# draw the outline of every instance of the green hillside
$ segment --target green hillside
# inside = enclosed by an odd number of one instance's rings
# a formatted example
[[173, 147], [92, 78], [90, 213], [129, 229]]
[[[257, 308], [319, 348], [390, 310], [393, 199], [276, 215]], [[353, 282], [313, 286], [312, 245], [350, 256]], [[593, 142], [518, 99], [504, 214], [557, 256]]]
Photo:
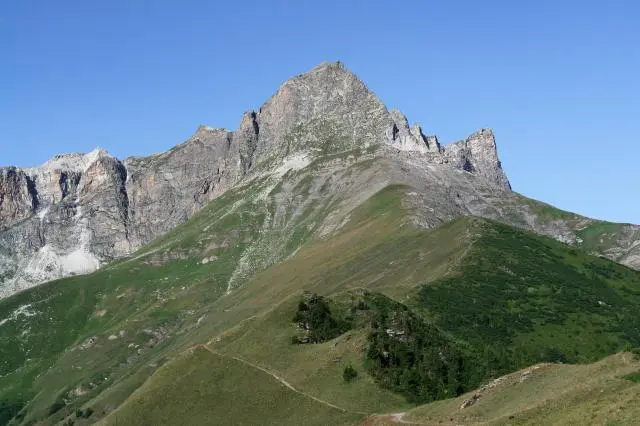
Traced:
[[[356, 424], [366, 417], [383, 422], [378, 415], [409, 410], [418, 403], [461, 395], [499, 376], [539, 362], [587, 363], [640, 345], [640, 273], [547, 238], [479, 218], [460, 218], [430, 230], [415, 225], [415, 214], [405, 198], [411, 187], [390, 185], [348, 213], [337, 232], [319, 233], [341, 200], [329, 181], [290, 172], [278, 185], [265, 179], [226, 193], [185, 223], [132, 256], [90, 275], [74, 277], [40, 286], [0, 301], [0, 397], [3, 421], [14, 416], [13, 424], [87, 424], [103, 419], [106, 424], [301, 424], [317, 418], [318, 424]], [[319, 331], [316, 343], [299, 343], [307, 331], [300, 328], [300, 306], [311, 294], [317, 294], [326, 304], [312, 322]], [[345, 380], [347, 366], [356, 371], [356, 377]], [[308, 188], [325, 188], [323, 197]]]
[[[584, 365], [538, 364], [489, 382], [482, 388], [456, 398], [420, 406], [405, 413], [401, 420], [410, 423], [431, 425], [444, 424], [532, 425], [592, 424], [597, 425], [635, 425], [640, 414], [640, 408], [636, 402], [640, 394], [640, 384], [631, 379], [640, 369], [640, 362], [628, 353], [611, 356], [595, 363]], [[370, 424], [395, 424], [387, 415], [371, 419]], [[480, 396], [476, 403], [466, 408], [461, 408], [465, 400], [471, 399], [473, 395]]]
[[468, 251], [456, 274], [436, 281], [422, 287], [414, 300], [414, 306], [440, 327], [485, 352], [488, 358], [489, 375], [501, 374], [538, 362], [590, 362], [609, 354], [640, 345], [640, 276], [638, 272], [599, 258], [593, 257], [545, 237], [541, 237], [500, 224], [487, 222], [482, 225], [479, 236]]
[[162, 368], [137, 391], [129, 399], [125, 404], [100, 424], [111, 425], [147, 424], [151, 425], [200, 424], [216, 424], [231, 423], [241, 425], [271, 424], [276, 425], [323, 425], [328, 424], [343, 425], [357, 423], [363, 416], [326, 405], [291, 389], [266, 373], [232, 358], [222, 357], [202, 348], [197, 348]]

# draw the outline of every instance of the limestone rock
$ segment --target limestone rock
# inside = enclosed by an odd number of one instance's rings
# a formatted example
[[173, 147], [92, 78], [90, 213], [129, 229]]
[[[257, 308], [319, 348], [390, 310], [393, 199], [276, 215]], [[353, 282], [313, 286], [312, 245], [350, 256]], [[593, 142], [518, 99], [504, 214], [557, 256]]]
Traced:
[[0, 229], [8, 227], [28, 217], [37, 207], [37, 200], [34, 192], [33, 183], [27, 175], [21, 170], [14, 167], [0, 168]]
[[446, 147], [444, 151], [444, 156], [446, 160], [456, 167], [468, 172], [479, 176], [492, 185], [503, 189], [510, 190], [511, 186], [505, 174], [502, 169], [501, 163], [498, 158], [497, 149], [494, 135], [491, 129], [483, 129], [474, 133], [464, 140], [456, 142]]
[[[347, 159], [342, 163], [338, 160], [327, 173], [339, 172], [356, 156], [383, 157], [374, 170], [360, 170], [361, 176], [334, 183], [352, 203], [362, 202], [376, 191], [391, 183], [402, 183], [421, 189], [413, 202], [421, 215], [420, 224], [431, 228], [461, 215], [476, 215], [499, 220], [549, 235], [570, 243], [577, 242], [575, 231], [565, 223], [542, 224], [518, 202], [502, 169], [493, 132], [485, 128], [460, 141], [442, 146], [436, 136], [426, 136], [418, 124], [411, 125], [399, 110], [389, 111], [358, 77], [338, 62], [322, 64], [285, 82], [259, 110], [245, 112], [236, 131], [200, 126], [192, 137], [167, 152], [145, 157], [133, 157], [120, 161], [99, 148], [87, 154], [68, 154], [56, 156], [41, 166], [21, 169], [14, 167], [0, 168], [0, 298], [41, 282], [69, 275], [90, 272], [110, 261], [127, 255], [190, 218], [198, 210], [233, 186], [266, 176], [278, 178], [291, 170], [302, 170], [317, 157], [339, 154]], [[616, 235], [602, 255], [640, 269], [640, 230], [630, 225]], [[516, 206], [510, 211], [504, 211], [504, 205]], [[319, 232], [327, 233], [332, 231], [326, 227]]]

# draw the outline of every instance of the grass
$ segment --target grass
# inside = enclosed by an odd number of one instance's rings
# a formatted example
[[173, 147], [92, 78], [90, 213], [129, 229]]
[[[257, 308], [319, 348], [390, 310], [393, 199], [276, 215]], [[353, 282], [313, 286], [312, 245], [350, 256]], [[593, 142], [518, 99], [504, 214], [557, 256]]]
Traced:
[[589, 362], [628, 347], [638, 346], [640, 339], [640, 274], [628, 268], [570, 249], [552, 239], [535, 235], [493, 222], [486, 222], [483, 227], [482, 236], [474, 242], [457, 274], [436, 281], [423, 286], [415, 300], [415, 305], [424, 309], [425, 315], [444, 330], [484, 351], [489, 375], [501, 374], [533, 363], [546, 361]]
[[[640, 386], [622, 377], [640, 366], [627, 352], [605, 358], [593, 364], [581, 365], [541, 364], [507, 375], [483, 390], [479, 389], [454, 399], [435, 402], [421, 406], [407, 412], [404, 420], [425, 424], [451, 423], [456, 424], [526, 425], [547, 424], [587, 424], [600, 425], [610, 421], [623, 425], [636, 424], [640, 408], [635, 402], [640, 394]], [[460, 408], [464, 400], [469, 398], [474, 394], [481, 395], [477, 403], [465, 409]]]
[[100, 423], [105, 426], [116, 425], [145, 424], [161, 425], [192, 424], [204, 425], [226, 423], [233, 418], [233, 424], [244, 425], [272, 424], [276, 425], [323, 424], [356, 424], [363, 416], [358, 414], [345, 412], [324, 405], [310, 398], [294, 392], [267, 374], [231, 358], [220, 356], [198, 347], [190, 353], [184, 355], [162, 368], [148, 381], [120, 408]]
[[562, 210], [548, 204], [521, 196], [516, 194], [517, 204], [526, 206], [532, 214], [534, 214], [538, 223], [544, 225], [549, 225], [552, 221], [565, 226], [561, 226], [572, 231], [576, 238], [575, 245], [585, 251], [606, 256], [614, 260], [619, 260], [624, 253], [620, 248], [627, 246], [637, 239], [638, 231], [628, 224], [610, 222], [590, 219], [573, 213]]
[[[134, 255], [131, 259], [117, 262], [91, 275], [74, 277], [45, 284], [0, 301], [0, 317], [9, 319], [0, 328], [0, 399], [6, 399], [13, 404], [27, 404], [25, 421], [47, 419], [51, 407], [62, 394], [65, 404], [49, 419], [54, 421], [112, 386], [118, 386], [145, 362], [161, 365], [164, 351], [171, 348], [180, 334], [194, 327], [209, 305], [223, 295], [240, 257], [262, 224], [263, 219], [251, 197], [258, 188], [250, 188], [227, 194], [207, 207], [189, 223], [177, 228]], [[94, 335], [96, 344], [83, 350], [80, 345]], [[97, 383], [91, 378], [99, 373], [108, 378]], [[75, 388], [84, 389], [81, 397], [70, 394]], [[216, 260], [203, 265], [201, 259], [212, 256]], [[26, 306], [28, 315], [14, 315]], [[164, 335], [151, 344], [155, 332]], [[105, 405], [122, 402], [110, 400]], [[132, 389], [125, 384], [121, 389]]]
[[634, 372], [624, 376], [624, 378], [635, 383], [640, 383], [640, 371], [635, 371], [637, 372]]
[[543, 202], [525, 197], [518, 194], [517, 196], [518, 202], [527, 206], [531, 212], [535, 215], [537, 220], [542, 223], [547, 223], [553, 221], [560, 220], [572, 222], [577, 222], [583, 219], [585, 219], [573, 213], [559, 209], [553, 206]]
[[[407, 186], [388, 186], [351, 211], [339, 232], [319, 238], [317, 231], [340, 202], [328, 180], [312, 179], [300, 172], [288, 174], [280, 186], [265, 180], [226, 193], [187, 222], [125, 260], [119, 261], [93, 274], [50, 283], [0, 301], [0, 319], [10, 319], [0, 327], [0, 395], [7, 413], [22, 409], [23, 423], [55, 424], [69, 419], [79, 409], [94, 409], [90, 419], [76, 418], [77, 423], [100, 420], [126, 401], [107, 421], [137, 422], [187, 419], [195, 423], [210, 415], [208, 397], [221, 401], [216, 412], [235, 413], [233, 392], [249, 392], [254, 386], [230, 357], [242, 358], [279, 375], [303, 392], [355, 412], [370, 414], [408, 410], [411, 405], [370, 368], [364, 356], [371, 344], [367, 327], [356, 327], [325, 342], [311, 345], [291, 345], [291, 336], [297, 331], [292, 319], [303, 291], [317, 293], [337, 303], [357, 289], [380, 293], [408, 307], [417, 321], [441, 332], [451, 344], [479, 358], [485, 379], [541, 360], [560, 359], [585, 363], [629, 346], [638, 346], [637, 324], [640, 289], [638, 273], [547, 239], [476, 218], [463, 218], [430, 230], [416, 228], [404, 199]], [[267, 422], [301, 421], [291, 406], [308, 407], [284, 389], [275, 393], [283, 400], [273, 401], [267, 395], [247, 404]], [[342, 417], [313, 404], [307, 408], [328, 422], [353, 422], [361, 417]], [[223, 359], [203, 352], [181, 355], [186, 347], [206, 343], [224, 355]], [[211, 383], [228, 383], [238, 374], [239, 388], [217, 388]], [[342, 375], [349, 364], [359, 375], [347, 383]], [[271, 418], [260, 401], [281, 405]], [[255, 420], [252, 413], [237, 413], [247, 424]], [[313, 189], [317, 187], [325, 187], [322, 197]], [[188, 397], [200, 402], [189, 406]]]
[[[297, 309], [301, 294], [296, 294], [286, 299], [270, 311], [246, 322], [240, 327], [235, 328], [213, 340], [211, 347], [226, 355], [240, 357], [275, 372], [297, 388], [308, 393], [349, 410], [368, 413], [382, 412], [409, 406], [402, 397], [379, 387], [371, 376], [367, 374], [362, 353], [367, 343], [365, 330], [352, 330], [324, 343], [316, 344], [292, 344], [290, 338], [297, 330], [297, 325], [291, 321]], [[358, 378], [346, 383], [343, 378], [344, 368], [349, 365], [359, 371]]]

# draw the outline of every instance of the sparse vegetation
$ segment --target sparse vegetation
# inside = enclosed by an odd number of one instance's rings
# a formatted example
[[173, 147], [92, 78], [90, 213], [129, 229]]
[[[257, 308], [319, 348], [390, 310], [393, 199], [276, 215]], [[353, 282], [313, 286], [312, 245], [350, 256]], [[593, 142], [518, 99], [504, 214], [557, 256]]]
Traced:
[[59, 398], [55, 400], [53, 404], [49, 407], [48, 414], [49, 415], [56, 413], [60, 410], [66, 406], [66, 404], [64, 400], [60, 397]]
[[76, 418], [89, 418], [93, 413], [94, 412], [92, 408], [90, 407], [88, 407], [88, 408], [84, 410], [80, 409], [76, 409], [76, 410], [75, 414]]

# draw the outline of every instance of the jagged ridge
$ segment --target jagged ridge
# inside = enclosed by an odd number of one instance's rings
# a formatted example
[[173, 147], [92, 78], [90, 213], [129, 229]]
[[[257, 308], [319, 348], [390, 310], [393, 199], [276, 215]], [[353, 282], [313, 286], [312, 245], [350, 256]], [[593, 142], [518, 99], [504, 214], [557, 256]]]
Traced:
[[70, 154], [56, 156], [40, 167], [21, 169], [13, 167], [0, 169], [0, 246], [0, 295], [6, 295], [30, 285], [71, 274], [88, 272], [111, 260], [128, 254], [189, 218], [196, 211], [250, 174], [274, 172], [287, 157], [309, 163], [315, 156], [386, 144], [403, 151], [413, 152], [429, 163], [450, 165], [474, 174], [501, 189], [509, 189], [509, 183], [499, 165], [493, 134], [489, 131], [482, 131], [448, 147], [441, 147], [436, 137], [425, 137], [418, 125], [410, 129], [406, 119], [399, 111], [389, 112], [376, 96], [351, 72], [338, 62], [322, 64], [308, 72], [288, 80], [259, 110], [245, 113], [236, 132], [201, 126], [189, 140], [165, 153], [148, 157], [134, 157], [120, 161], [99, 148], [87, 154]]

